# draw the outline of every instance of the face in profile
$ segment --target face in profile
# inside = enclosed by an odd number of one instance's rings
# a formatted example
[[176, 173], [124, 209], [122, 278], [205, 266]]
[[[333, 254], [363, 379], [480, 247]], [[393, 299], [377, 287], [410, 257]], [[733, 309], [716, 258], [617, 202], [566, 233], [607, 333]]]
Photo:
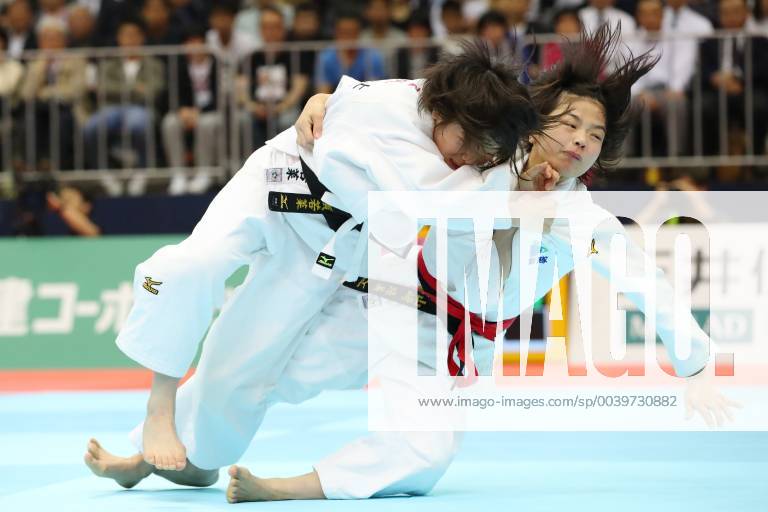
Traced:
[[546, 161], [559, 172], [562, 178], [578, 178], [592, 168], [600, 155], [606, 133], [606, 124], [604, 108], [594, 99], [566, 94], [562, 97], [554, 115], [560, 115], [560, 121], [541, 135], [534, 137], [530, 158], [533, 162]]
[[492, 159], [490, 156], [483, 155], [473, 150], [467, 148], [464, 131], [460, 124], [455, 122], [447, 123], [440, 123], [441, 119], [439, 115], [433, 113], [433, 118], [435, 122], [435, 128], [433, 132], [433, 140], [445, 161], [452, 169], [456, 169], [464, 165], [480, 165]]

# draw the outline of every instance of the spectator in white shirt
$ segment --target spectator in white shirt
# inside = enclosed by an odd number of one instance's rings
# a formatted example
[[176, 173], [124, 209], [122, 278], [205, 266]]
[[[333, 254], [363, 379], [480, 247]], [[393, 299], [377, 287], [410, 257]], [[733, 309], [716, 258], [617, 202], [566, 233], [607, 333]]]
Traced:
[[659, 59], [658, 63], [644, 76], [637, 80], [632, 89], [634, 101], [640, 101], [646, 110], [642, 118], [639, 132], [641, 145], [640, 152], [643, 156], [660, 155], [677, 156], [683, 153], [688, 129], [685, 89], [692, 74], [683, 77], [676, 68], [675, 53], [670, 51], [671, 41], [661, 39], [662, 33], [663, 5], [661, 0], [639, 0], [636, 9], [636, 17], [638, 28], [634, 39], [629, 45], [635, 56], [649, 51]]
[[705, 16], [692, 9], [688, 6], [689, 0], [666, 0], [664, 10], [662, 29], [662, 33], [690, 34], [700, 36], [707, 36], [712, 34], [713, 30], [713, 26], [710, 20]]
[[580, 15], [582, 23], [587, 32], [593, 32], [602, 25], [607, 23], [614, 29], [620, 22], [622, 36], [626, 38], [633, 35], [636, 27], [635, 21], [631, 15], [613, 6], [616, 0], [589, 0], [588, 5], [580, 10]]
[[33, 27], [34, 23], [34, 14], [29, 0], [13, 0], [7, 7], [6, 11], [7, 33], [8, 39], [7, 48], [7, 52], [10, 57], [17, 60], [21, 58], [24, 51], [37, 48], [37, 42]]
[[368, 0], [364, 15], [368, 27], [361, 32], [360, 38], [361, 42], [369, 43], [376, 47], [383, 56], [385, 67], [389, 76], [396, 76], [397, 70], [396, 54], [398, 47], [389, 45], [403, 45], [408, 42], [408, 38], [404, 32], [392, 24], [391, 17], [390, 0]]

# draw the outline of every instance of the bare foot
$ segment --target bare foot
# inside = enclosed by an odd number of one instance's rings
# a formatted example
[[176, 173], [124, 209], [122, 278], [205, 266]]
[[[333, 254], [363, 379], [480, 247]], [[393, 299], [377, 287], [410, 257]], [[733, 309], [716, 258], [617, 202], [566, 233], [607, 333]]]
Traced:
[[257, 501], [270, 501], [279, 499], [268, 486], [267, 480], [258, 478], [252, 475], [248, 469], [234, 465], [229, 468], [228, 472], [231, 478], [226, 493], [228, 503], [233, 503]]
[[145, 461], [160, 470], [178, 471], [183, 470], [186, 465], [186, 451], [184, 446], [180, 441], [176, 433], [173, 415], [164, 412], [154, 413], [149, 412], [145, 420], [143, 430], [143, 457]]
[[299, 500], [326, 499], [318, 474], [314, 471], [302, 475], [286, 478], [274, 478], [264, 479], [255, 477], [245, 468], [232, 465], [228, 471], [231, 479], [227, 489], [227, 500], [232, 503], [255, 501]]
[[113, 479], [121, 486], [128, 489], [133, 487], [153, 472], [153, 468], [143, 460], [142, 454], [138, 454], [127, 458], [115, 456], [104, 449], [101, 446], [95, 439], [91, 439], [88, 444], [87, 451], [84, 456], [84, 460], [86, 464], [93, 473], [98, 476]]

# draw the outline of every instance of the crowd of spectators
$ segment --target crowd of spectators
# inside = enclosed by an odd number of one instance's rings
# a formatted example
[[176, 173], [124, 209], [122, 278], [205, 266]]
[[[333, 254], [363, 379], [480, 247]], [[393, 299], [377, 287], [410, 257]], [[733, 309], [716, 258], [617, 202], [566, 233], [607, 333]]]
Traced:
[[[695, 124], [707, 127], [698, 145], [704, 154], [764, 154], [768, 119], [768, 68], [763, 61], [768, 52], [768, 0], [586, 0], [336, 0], [310, 2], [254, 0], [0, 0], [0, 164], [16, 171], [85, 168], [151, 168], [167, 166], [177, 170], [168, 185], [170, 194], [201, 193], [212, 185], [208, 169], [222, 163], [231, 146], [228, 131], [236, 125], [242, 156], [291, 123], [303, 103], [313, 92], [331, 92], [343, 74], [362, 80], [416, 77], [444, 51], [457, 51], [463, 38], [480, 37], [497, 53], [514, 51], [526, 66], [521, 80], [529, 80], [561, 60], [564, 39], [546, 39], [546, 33], [574, 37], [583, 28], [593, 30], [604, 23], [620, 24], [629, 52], [658, 52], [661, 60], [651, 73], [638, 82], [632, 94], [645, 105], [645, 127], [638, 128], [628, 153], [637, 156], [693, 155]], [[147, 175], [138, 173], [128, 184], [127, 193], [143, 194]], [[103, 185], [111, 196], [125, 193], [124, 182], [106, 179]], [[68, 49], [120, 47], [121, 53], [63, 52]], [[739, 32], [722, 40], [707, 38], [717, 27]], [[694, 113], [693, 89], [701, 90], [701, 112]], [[180, 171], [190, 165], [200, 170], [194, 175]], [[745, 94], [748, 79], [755, 85], [750, 94]], [[724, 102], [728, 120], [720, 119]], [[724, 137], [716, 127], [725, 122]], [[543, 40], [532, 45], [530, 36]]]

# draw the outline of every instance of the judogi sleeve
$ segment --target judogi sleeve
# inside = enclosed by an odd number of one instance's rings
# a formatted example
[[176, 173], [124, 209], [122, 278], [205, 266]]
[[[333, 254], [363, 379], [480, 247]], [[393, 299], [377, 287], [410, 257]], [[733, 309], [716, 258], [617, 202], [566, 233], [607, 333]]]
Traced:
[[[610, 269], [611, 255], [610, 251], [611, 241], [615, 235], [622, 235], [627, 241], [628, 268], [638, 272], [642, 269], [653, 269], [656, 294], [656, 304], [655, 311], [656, 331], [665, 346], [669, 358], [677, 375], [683, 377], [691, 376], [703, 370], [709, 361], [710, 343], [709, 336], [703, 331], [694, 318], [690, 310], [677, 300], [673, 289], [662, 270], [656, 266], [654, 260], [646, 255], [638, 246], [633, 243], [617, 219], [611, 218], [609, 222], [611, 226], [607, 229], [596, 232], [594, 236], [595, 249], [588, 248], [593, 269], [608, 280], [612, 278]], [[626, 278], [620, 276], [614, 284], [617, 290], [622, 293], [647, 316], [649, 312], [646, 304], [647, 294], [626, 286]], [[689, 328], [691, 345], [690, 354], [685, 358], [679, 357], [676, 352], [676, 345], [681, 339], [675, 325], [675, 318], [683, 318]]]
[[361, 223], [367, 217], [367, 192], [377, 190], [389, 191], [460, 190], [508, 190], [510, 178], [502, 172], [482, 173], [468, 166], [452, 171], [446, 164], [432, 140], [431, 121], [418, 112], [418, 83], [409, 81], [358, 83], [346, 76], [327, 103], [322, 137], [315, 142], [313, 151], [314, 169], [319, 179], [339, 202], [335, 205], [348, 212]]
[[[649, 313], [646, 294], [629, 285], [626, 277], [611, 276], [610, 265], [611, 257], [610, 246], [613, 235], [623, 235], [627, 241], [628, 268], [635, 272], [648, 268], [654, 268], [656, 295], [656, 329], [665, 347], [676, 374], [683, 377], [693, 375], [701, 371], [708, 362], [711, 341], [692, 316], [691, 312], [676, 300], [673, 290], [661, 269], [628, 237], [624, 229], [615, 217], [609, 217], [605, 227], [593, 233], [595, 247], [589, 247], [589, 242], [583, 247], [576, 245], [577, 240], [571, 238], [567, 225], [559, 224], [554, 225], [551, 233], [542, 236], [542, 245], [548, 251], [532, 253], [531, 260], [521, 264], [519, 256], [520, 232], [516, 233], [512, 242], [512, 266], [504, 284], [504, 319], [518, 316], [546, 294], [564, 276], [575, 268], [574, 260], [579, 261], [579, 256], [574, 257], [574, 251], [582, 251], [591, 262], [592, 269], [607, 279], [613, 279], [616, 290], [622, 294], [644, 313]], [[690, 323], [691, 351], [687, 358], [677, 357], [675, 349], [677, 338], [675, 323], [676, 315]], [[531, 283], [522, 291], [521, 276], [533, 277], [533, 267], [538, 267], [535, 271], [535, 283]], [[496, 311], [488, 311], [491, 321], [495, 318]], [[556, 271], [551, 267], [556, 263]]]

